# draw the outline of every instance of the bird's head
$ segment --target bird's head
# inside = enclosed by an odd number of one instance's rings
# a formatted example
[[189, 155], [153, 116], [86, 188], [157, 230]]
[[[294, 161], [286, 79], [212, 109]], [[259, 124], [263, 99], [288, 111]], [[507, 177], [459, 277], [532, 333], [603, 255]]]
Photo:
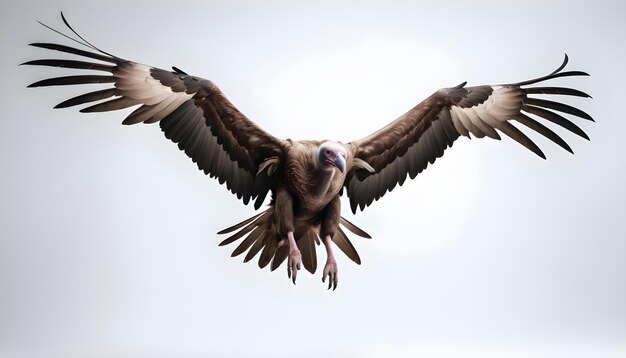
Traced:
[[341, 171], [342, 173], [345, 172], [346, 166], [347, 149], [343, 145], [339, 143], [330, 141], [326, 141], [319, 146], [317, 153], [317, 160], [318, 168], [324, 171], [332, 171], [335, 167]]

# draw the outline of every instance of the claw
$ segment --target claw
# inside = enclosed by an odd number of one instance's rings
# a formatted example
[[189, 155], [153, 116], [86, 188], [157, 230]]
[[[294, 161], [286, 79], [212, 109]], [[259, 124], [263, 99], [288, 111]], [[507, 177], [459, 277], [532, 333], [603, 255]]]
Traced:
[[328, 260], [324, 268], [323, 273], [322, 281], [324, 284], [328, 276], [328, 290], [333, 289], [333, 292], [337, 288], [338, 280], [338, 271], [336, 261], [332, 260]]
[[301, 256], [300, 251], [296, 249], [297, 250], [292, 250], [289, 252], [287, 268], [288, 273], [288, 277], [291, 278], [293, 283], [296, 284], [297, 272], [297, 271], [301, 269]]

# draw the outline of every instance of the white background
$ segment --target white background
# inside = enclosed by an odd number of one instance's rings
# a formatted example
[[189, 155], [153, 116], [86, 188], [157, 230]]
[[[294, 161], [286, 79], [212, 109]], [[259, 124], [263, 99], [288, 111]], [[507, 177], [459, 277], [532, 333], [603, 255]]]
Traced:
[[[439, 5], [402, 2], [346, 2], [339, 5], [229, 3], [153, 1], [132, 2], [24, 1], [0, 4], [3, 81], [0, 111], [0, 357], [343, 357], [622, 357], [626, 355], [626, 256], [625, 230], [626, 172], [623, 107], [625, 72], [626, 6], [617, 2], [516, 2], [462, 1]], [[565, 99], [593, 115], [597, 123], [574, 119], [591, 137], [591, 142], [556, 128], [577, 154], [573, 156], [538, 135], [531, 136], [549, 157], [544, 161], [511, 140], [458, 140], [435, 165], [354, 217], [344, 200], [344, 215], [374, 236], [374, 240], [352, 239], [364, 263], [359, 267], [339, 253], [340, 284], [336, 292], [326, 292], [318, 274], [300, 273], [296, 287], [288, 281], [284, 266], [274, 273], [229, 257], [234, 247], [219, 248], [217, 231], [254, 214], [219, 184], [196, 170], [195, 165], [160, 133], [158, 125], [120, 126], [126, 112], [86, 115], [74, 109], [52, 111], [51, 106], [94, 87], [25, 89], [30, 82], [69, 73], [60, 69], [16, 66], [25, 60], [59, 57], [58, 53], [27, 47], [28, 42], [68, 42], [37, 24], [36, 19], [61, 29], [60, 9], [81, 34], [101, 48], [122, 57], [164, 68], [174, 65], [190, 73], [215, 81], [240, 110], [268, 131], [282, 138], [353, 140], [375, 131], [439, 89], [468, 80], [470, 85], [521, 81], [547, 74], [559, 65], [565, 52], [570, 55], [570, 69], [588, 71], [593, 77], [561, 79], [550, 84], [578, 88], [591, 94], [595, 99]]]

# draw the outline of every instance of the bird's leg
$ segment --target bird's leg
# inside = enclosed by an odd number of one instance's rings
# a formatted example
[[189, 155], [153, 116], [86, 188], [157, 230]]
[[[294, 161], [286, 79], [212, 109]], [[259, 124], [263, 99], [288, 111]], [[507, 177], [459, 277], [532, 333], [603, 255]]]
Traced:
[[289, 249], [287, 268], [288, 272], [288, 277], [292, 279], [292, 280], [295, 285], [296, 281], [297, 271], [301, 269], [302, 263], [302, 259], [300, 251], [297, 246], [293, 233], [293, 231], [289, 231], [287, 234]]
[[334, 291], [337, 287], [338, 281], [338, 274], [337, 263], [332, 250], [332, 240], [330, 235], [328, 235], [324, 238], [323, 242], [325, 246], [327, 254], [327, 260], [324, 268], [323, 273], [322, 281], [325, 282], [327, 275], [329, 279], [329, 283], [328, 289], [333, 288]]

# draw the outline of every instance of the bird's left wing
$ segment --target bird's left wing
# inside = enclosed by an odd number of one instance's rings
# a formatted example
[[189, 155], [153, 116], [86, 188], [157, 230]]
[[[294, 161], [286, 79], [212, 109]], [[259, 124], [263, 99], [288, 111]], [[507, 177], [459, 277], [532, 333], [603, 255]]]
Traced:
[[443, 154], [460, 135], [500, 139], [499, 131], [510, 137], [544, 159], [545, 155], [536, 144], [510, 122], [515, 121], [541, 134], [566, 150], [572, 152], [567, 143], [551, 130], [532, 117], [552, 122], [588, 140], [588, 136], [578, 126], [554, 111], [568, 114], [589, 120], [594, 120], [586, 113], [569, 105], [531, 96], [540, 94], [591, 97], [585, 93], [571, 88], [543, 86], [527, 87], [534, 84], [559, 77], [589, 75], [579, 71], [562, 71], [568, 62], [567, 54], [562, 65], [549, 75], [513, 84], [465, 87], [465, 83], [455, 87], [442, 89], [387, 126], [367, 137], [348, 144], [354, 158], [345, 181], [352, 211], [356, 212], [357, 208], [363, 209], [392, 189], [398, 184], [402, 185], [408, 176], [412, 179]]
[[231, 103], [214, 83], [208, 80], [189, 75], [175, 67], [173, 72], [122, 59], [100, 50], [85, 40], [73, 30], [63, 16], [64, 23], [80, 40], [61, 34], [93, 50], [89, 51], [54, 43], [32, 43], [31, 46], [79, 56], [90, 60], [45, 59], [30, 61], [23, 64], [105, 72], [105, 75], [84, 74], [52, 78], [33, 83], [28, 87], [86, 84], [111, 84], [106, 88], [80, 95], [58, 104], [55, 108], [62, 108], [100, 101], [79, 111], [84, 112], [96, 112], [111, 111], [136, 106], [135, 110], [123, 120], [123, 124], [151, 123], [160, 122], [160, 126], [166, 137], [171, 140], [197, 164], [198, 168], [218, 180], [247, 204], [252, 199], [256, 199], [255, 208], [259, 207], [274, 184], [271, 175], [277, 164], [285, 143], [262, 129], [244, 115]]

